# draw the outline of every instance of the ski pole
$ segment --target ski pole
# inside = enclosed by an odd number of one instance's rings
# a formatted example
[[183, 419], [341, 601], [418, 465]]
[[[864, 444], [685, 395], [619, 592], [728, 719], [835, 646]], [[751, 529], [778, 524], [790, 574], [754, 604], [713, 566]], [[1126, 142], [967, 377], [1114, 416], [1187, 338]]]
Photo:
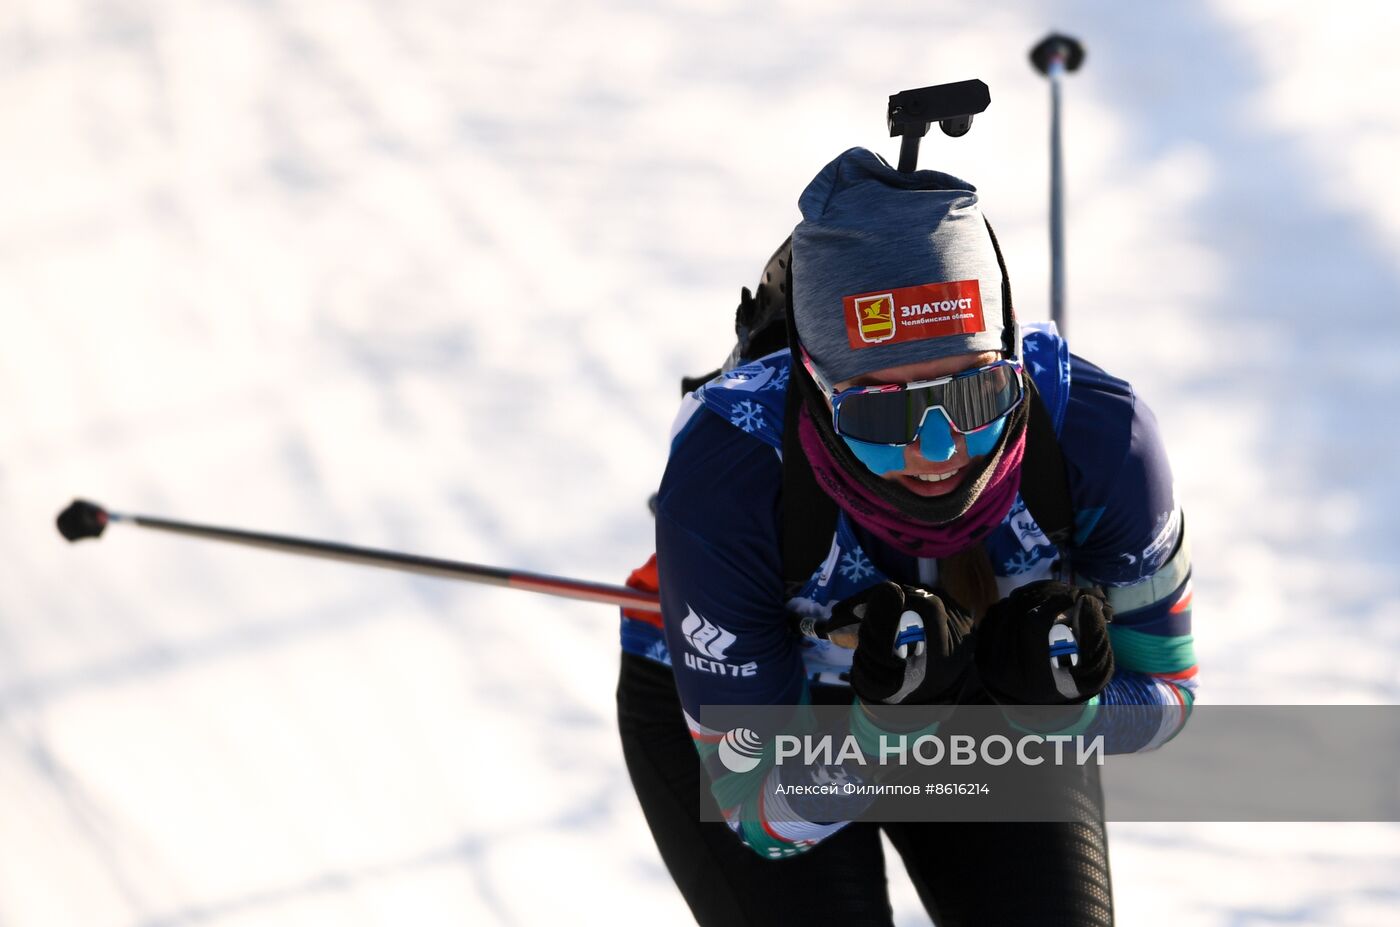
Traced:
[[416, 574], [504, 587], [646, 611], [660, 611], [658, 595], [625, 587], [384, 550], [351, 546], [338, 543], [183, 522], [147, 516], [113, 512], [85, 500], [76, 500], [56, 517], [58, 530], [70, 542], [99, 537], [110, 523], [126, 524], [198, 538], [323, 559], [366, 565]]
[[1030, 51], [1030, 60], [1037, 71], [1049, 80], [1051, 92], [1051, 134], [1050, 138], [1051, 180], [1050, 200], [1051, 282], [1050, 293], [1051, 317], [1063, 337], [1067, 332], [1065, 304], [1063, 189], [1064, 185], [1061, 149], [1060, 82], [1063, 75], [1077, 70], [1082, 64], [1085, 53], [1082, 44], [1072, 37], [1051, 33]]

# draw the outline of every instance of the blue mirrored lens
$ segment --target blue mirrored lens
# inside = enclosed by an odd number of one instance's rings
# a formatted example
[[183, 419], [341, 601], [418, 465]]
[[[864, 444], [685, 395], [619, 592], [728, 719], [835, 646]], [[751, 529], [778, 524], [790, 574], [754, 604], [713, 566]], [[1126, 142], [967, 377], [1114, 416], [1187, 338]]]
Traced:
[[[919, 434], [919, 451], [928, 460], [941, 463], [951, 459], [956, 451], [955, 436], [945, 416], [933, 409], [927, 417]], [[869, 443], [843, 436], [844, 440], [858, 459], [878, 476], [904, 469], [904, 447]], [[994, 449], [1004, 430], [1006, 415], [986, 426], [965, 436], [969, 457], [987, 456]]]
[[1002, 434], [1006, 420], [1005, 415], [985, 427], [966, 435], [967, 446], [969, 455], [973, 457], [984, 456], [991, 453]]
[[882, 475], [904, 468], [904, 447], [869, 443], [852, 438], [843, 436], [844, 440], [858, 459], [877, 475]]
[[1022, 382], [1016, 367], [1004, 362], [992, 365], [922, 386], [869, 392], [859, 390], [846, 391], [836, 397], [835, 425], [839, 433], [870, 443], [895, 444], [912, 441], [930, 409], [940, 409], [958, 432], [966, 434], [984, 427], [1016, 406], [1022, 398]]
[[950, 424], [946, 416], [939, 410], [930, 410], [926, 416], [918, 435], [920, 454], [932, 462], [943, 462], [952, 458], [956, 451], [955, 438]]

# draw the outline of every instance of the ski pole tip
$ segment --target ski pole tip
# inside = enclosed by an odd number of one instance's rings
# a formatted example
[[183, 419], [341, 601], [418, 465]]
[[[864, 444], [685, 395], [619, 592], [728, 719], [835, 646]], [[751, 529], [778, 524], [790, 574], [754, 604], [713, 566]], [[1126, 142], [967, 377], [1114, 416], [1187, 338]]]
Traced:
[[109, 521], [108, 513], [99, 505], [85, 500], [76, 499], [56, 517], [58, 532], [71, 543], [82, 539], [100, 537]]

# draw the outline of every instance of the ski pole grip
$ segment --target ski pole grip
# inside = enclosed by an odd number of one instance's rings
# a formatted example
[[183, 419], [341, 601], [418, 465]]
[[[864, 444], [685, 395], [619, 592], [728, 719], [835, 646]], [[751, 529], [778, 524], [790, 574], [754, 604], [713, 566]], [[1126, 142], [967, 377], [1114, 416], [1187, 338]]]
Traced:
[[1042, 76], [1049, 76], [1052, 65], [1058, 62], [1066, 72], [1074, 72], [1082, 65], [1085, 55], [1084, 47], [1077, 39], [1062, 34], [1052, 33], [1039, 42], [1029, 53], [1031, 63]]

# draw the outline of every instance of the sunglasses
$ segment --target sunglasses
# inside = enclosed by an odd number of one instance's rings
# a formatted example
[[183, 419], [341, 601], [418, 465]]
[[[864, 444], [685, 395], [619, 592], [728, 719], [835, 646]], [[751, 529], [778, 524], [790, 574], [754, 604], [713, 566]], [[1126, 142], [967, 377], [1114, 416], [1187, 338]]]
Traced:
[[987, 365], [945, 377], [908, 383], [855, 387], [837, 391], [822, 379], [804, 350], [803, 355], [804, 366], [829, 397], [833, 410], [833, 421], [836, 432], [844, 437], [872, 444], [901, 446], [915, 442], [930, 410], [940, 410], [954, 431], [966, 434], [985, 427], [1015, 409], [1025, 396], [1020, 358], [1002, 359]]

